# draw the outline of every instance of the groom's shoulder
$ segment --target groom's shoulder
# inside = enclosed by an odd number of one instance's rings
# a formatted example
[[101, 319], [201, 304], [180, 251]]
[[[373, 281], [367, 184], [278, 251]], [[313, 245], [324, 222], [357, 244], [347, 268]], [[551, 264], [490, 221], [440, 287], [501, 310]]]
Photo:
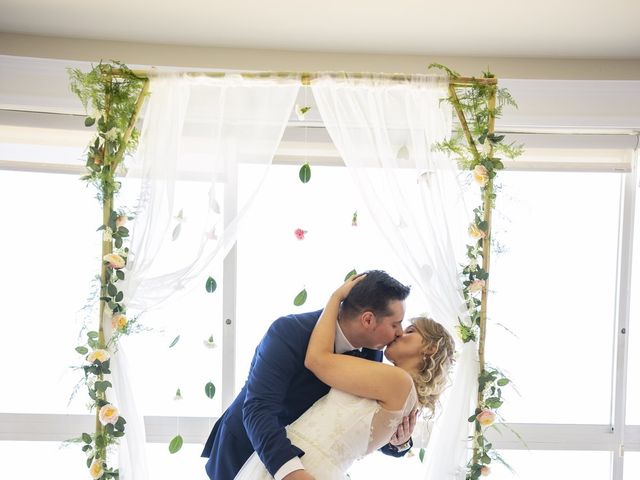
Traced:
[[274, 334], [290, 334], [298, 331], [301, 334], [310, 333], [315, 325], [322, 311], [321, 309], [316, 311], [291, 314], [280, 317], [272, 323], [269, 329], [269, 333]]

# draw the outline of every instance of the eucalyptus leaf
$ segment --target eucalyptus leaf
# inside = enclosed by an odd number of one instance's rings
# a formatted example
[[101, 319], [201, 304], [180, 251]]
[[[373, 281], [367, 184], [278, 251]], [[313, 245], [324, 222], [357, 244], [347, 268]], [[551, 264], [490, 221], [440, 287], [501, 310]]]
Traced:
[[295, 306], [300, 306], [304, 304], [306, 302], [307, 298], [307, 293], [306, 289], [304, 289], [298, 293], [294, 299], [294, 302], [293, 302]]
[[301, 182], [303, 183], [307, 183], [310, 181], [311, 175], [311, 169], [309, 163], [306, 163], [300, 168], [299, 173], [299, 177]]
[[179, 435], [178, 435], [172, 439], [169, 445], [169, 451], [172, 455], [173, 454], [177, 453], [182, 447], [183, 443], [183, 438]]
[[423, 463], [425, 455], [425, 450], [424, 448], [420, 448], [419, 453], [419, 459], [421, 463]]
[[118, 292], [117, 287], [114, 285], [110, 283], [107, 287], [107, 293], [112, 297], [116, 296]]
[[205, 393], [208, 398], [213, 399], [215, 395], [216, 389], [215, 385], [211, 382], [208, 382], [205, 386]]
[[124, 272], [121, 270], [116, 270], [116, 277], [120, 280], [124, 280], [125, 276]]
[[76, 352], [82, 355], [86, 355], [88, 353], [88, 349], [86, 347], [82, 346], [79, 346], [75, 348]]
[[82, 433], [82, 439], [86, 444], [90, 444], [92, 441], [91, 435], [90, 435], [87, 433]]
[[90, 127], [94, 125], [95, 123], [95, 118], [91, 117], [86, 117], [84, 121], [84, 125], [87, 127]]
[[89, 331], [88, 333], [87, 331], [87, 336], [92, 339], [94, 339], [98, 338], [98, 332], [94, 331]]
[[177, 344], [180, 338], [180, 335], [176, 336], [169, 346], [169, 348], [171, 348]]
[[498, 386], [505, 386], [510, 383], [510, 380], [506, 378], [502, 378], [498, 380], [497, 383]]
[[212, 293], [216, 290], [217, 286], [217, 281], [216, 283], [215, 279], [210, 276], [206, 281], [205, 288], [208, 293]]
[[344, 279], [345, 282], [350, 278], [358, 273], [357, 272], [355, 269], [354, 269], [347, 273]]
[[117, 302], [121, 302], [123, 300], [124, 296], [123, 292], [121, 291], [119, 291], [115, 297], [115, 301]]

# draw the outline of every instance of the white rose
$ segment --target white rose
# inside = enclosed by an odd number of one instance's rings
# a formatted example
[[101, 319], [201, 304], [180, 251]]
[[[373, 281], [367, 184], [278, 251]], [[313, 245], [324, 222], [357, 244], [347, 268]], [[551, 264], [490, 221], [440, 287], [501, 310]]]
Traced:
[[90, 473], [90, 474], [94, 480], [99, 478], [103, 476], [104, 472], [103, 465], [102, 467], [102, 462], [99, 460], [94, 460], [91, 464], [89, 469]]
[[489, 179], [488, 171], [486, 167], [482, 165], [477, 165], [474, 169], [472, 173], [473, 177], [476, 182], [482, 186], [485, 186]]
[[103, 260], [108, 263], [109, 266], [114, 269], [122, 269], [125, 265], [125, 261], [123, 257], [116, 253], [111, 253], [104, 256]]

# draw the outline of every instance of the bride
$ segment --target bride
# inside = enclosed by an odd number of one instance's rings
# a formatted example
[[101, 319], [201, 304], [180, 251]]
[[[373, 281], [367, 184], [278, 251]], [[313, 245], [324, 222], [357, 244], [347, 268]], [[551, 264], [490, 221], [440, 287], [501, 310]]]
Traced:
[[[443, 326], [428, 318], [422, 317], [413, 318], [403, 334], [388, 346], [384, 354], [394, 366], [334, 353], [336, 326], [340, 303], [365, 275], [361, 275], [348, 280], [332, 294], [313, 331], [306, 353], [305, 366], [332, 389], [286, 429], [289, 440], [306, 453], [300, 458], [307, 472], [315, 480], [342, 480], [353, 462], [385, 445], [405, 416], [417, 409], [425, 408], [433, 415], [438, 398], [446, 385], [454, 351], [453, 339]], [[236, 476], [235, 480], [266, 480], [272, 478], [254, 452]]]

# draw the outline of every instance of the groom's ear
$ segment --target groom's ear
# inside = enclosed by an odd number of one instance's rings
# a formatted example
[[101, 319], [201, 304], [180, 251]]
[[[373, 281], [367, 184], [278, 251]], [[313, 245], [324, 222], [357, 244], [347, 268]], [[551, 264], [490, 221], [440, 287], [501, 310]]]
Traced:
[[360, 319], [361, 323], [364, 327], [368, 329], [372, 327], [376, 322], [376, 319], [374, 314], [370, 311], [365, 311], [360, 314]]

